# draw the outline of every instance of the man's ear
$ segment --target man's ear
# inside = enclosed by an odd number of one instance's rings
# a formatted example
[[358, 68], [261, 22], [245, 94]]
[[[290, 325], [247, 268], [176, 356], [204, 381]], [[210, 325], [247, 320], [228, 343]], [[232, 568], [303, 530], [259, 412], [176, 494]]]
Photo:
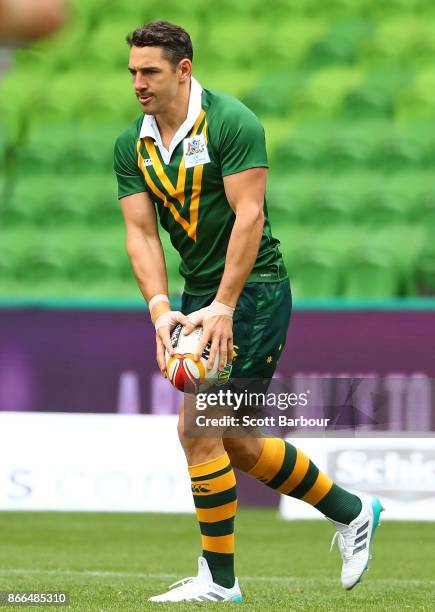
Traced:
[[192, 73], [192, 64], [190, 60], [186, 58], [186, 59], [181, 60], [178, 65], [178, 68], [180, 81], [184, 82], [190, 78]]

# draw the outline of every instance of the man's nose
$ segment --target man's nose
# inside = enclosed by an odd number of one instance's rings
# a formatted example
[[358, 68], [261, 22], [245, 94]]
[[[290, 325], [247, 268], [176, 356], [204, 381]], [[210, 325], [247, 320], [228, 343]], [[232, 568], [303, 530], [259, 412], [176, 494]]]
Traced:
[[138, 73], [135, 76], [134, 83], [134, 87], [136, 91], [145, 90], [147, 89], [147, 85], [146, 80], [144, 76]]

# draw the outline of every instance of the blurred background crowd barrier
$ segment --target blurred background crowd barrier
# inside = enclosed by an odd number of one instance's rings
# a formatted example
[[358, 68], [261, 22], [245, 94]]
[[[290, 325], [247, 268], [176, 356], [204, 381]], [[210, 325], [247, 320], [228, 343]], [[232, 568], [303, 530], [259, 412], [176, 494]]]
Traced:
[[[194, 74], [204, 86], [234, 94], [257, 113], [265, 125], [270, 165], [268, 204], [274, 232], [279, 236], [296, 298], [387, 298], [435, 294], [435, 186], [433, 178], [435, 165], [435, 7], [429, 0], [328, 0], [232, 0], [179, 2], [175, 0], [126, 3], [122, 0], [73, 0], [67, 25], [56, 36], [13, 54], [12, 68], [4, 73], [0, 86], [0, 111], [3, 127], [0, 142], [0, 179], [1, 209], [0, 275], [2, 295], [45, 297], [138, 297], [124, 249], [123, 230], [112, 169], [113, 140], [141, 112], [131, 90], [127, 66], [128, 50], [123, 37], [140, 24], [164, 17], [189, 30], [195, 49]], [[178, 294], [183, 287], [178, 272], [179, 258], [164, 234], [171, 293]]]

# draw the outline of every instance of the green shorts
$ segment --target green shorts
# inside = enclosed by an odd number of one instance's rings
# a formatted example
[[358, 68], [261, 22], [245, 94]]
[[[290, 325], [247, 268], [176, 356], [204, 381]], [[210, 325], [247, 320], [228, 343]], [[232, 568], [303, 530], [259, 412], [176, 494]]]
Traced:
[[[273, 375], [285, 345], [291, 312], [292, 302], [289, 280], [287, 278], [281, 281], [265, 283], [257, 282], [247, 283], [240, 295], [234, 315], [233, 326], [233, 338], [235, 355], [232, 365], [231, 378], [247, 378], [270, 379]], [[209, 305], [215, 297], [215, 293], [199, 296], [183, 293], [181, 309], [185, 315]]]

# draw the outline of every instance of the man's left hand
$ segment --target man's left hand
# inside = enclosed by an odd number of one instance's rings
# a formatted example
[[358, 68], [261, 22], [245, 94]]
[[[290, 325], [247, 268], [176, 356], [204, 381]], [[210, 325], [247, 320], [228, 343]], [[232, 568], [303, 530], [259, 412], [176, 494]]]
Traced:
[[185, 336], [191, 333], [195, 327], [202, 325], [203, 331], [195, 356], [195, 360], [198, 361], [208, 343], [211, 342], [210, 354], [208, 360], [208, 369], [212, 369], [217, 352], [219, 351], [219, 370], [223, 369], [228, 361], [232, 361], [233, 349], [233, 314], [235, 309], [215, 301], [211, 305], [194, 312], [187, 316], [189, 323], [185, 328], [184, 332]]

